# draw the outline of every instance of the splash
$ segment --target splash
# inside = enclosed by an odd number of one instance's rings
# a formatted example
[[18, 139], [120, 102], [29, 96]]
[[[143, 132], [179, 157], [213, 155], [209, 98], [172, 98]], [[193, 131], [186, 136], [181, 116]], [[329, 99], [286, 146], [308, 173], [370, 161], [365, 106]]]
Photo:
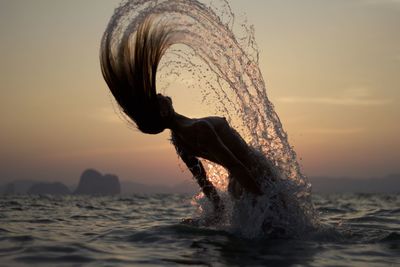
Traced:
[[[103, 39], [107, 36], [112, 38], [112, 49], [115, 53], [120, 45], [130, 33], [135, 32], [138, 25], [148, 16], [154, 16], [173, 29], [175, 44], [162, 59], [157, 81], [167, 90], [174, 78], [182, 77], [183, 73], [190, 76], [196, 85], [188, 86], [188, 90], [198, 89], [202, 92], [204, 104], [215, 108], [215, 115], [224, 116], [230, 123], [254, 149], [255, 153], [260, 153], [260, 168], [268, 167], [273, 169], [276, 180], [272, 183], [261, 170], [257, 172], [258, 179], [264, 183], [264, 188], [267, 193], [254, 204], [250, 197], [234, 202], [227, 217], [231, 228], [248, 237], [258, 235], [261, 230], [284, 228], [286, 232], [299, 232], [298, 230], [307, 226], [313, 216], [313, 209], [311, 201], [311, 186], [301, 171], [293, 149], [272, 104], [268, 98], [265, 84], [258, 65], [259, 52], [254, 37], [254, 28], [245, 22], [238, 22], [227, 1], [200, 2], [196, 0], [128, 0], [121, 3], [114, 13], [107, 27]], [[222, 192], [226, 191], [228, 173], [223, 168], [210, 162], [204, 162], [209, 178]], [[207, 209], [200, 196], [198, 203], [205, 214]]]

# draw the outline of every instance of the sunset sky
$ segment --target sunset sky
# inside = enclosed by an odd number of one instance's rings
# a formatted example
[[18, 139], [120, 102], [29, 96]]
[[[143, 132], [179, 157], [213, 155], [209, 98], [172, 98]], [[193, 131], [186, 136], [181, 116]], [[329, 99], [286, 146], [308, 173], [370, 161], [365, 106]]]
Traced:
[[[260, 68], [267, 85], [267, 92], [299, 157], [304, 173], [309, 176], [343, 176], [362, 177], [381, 176], [400, 172], [400, 31], [400, 0], [286, 0], [229, 1], [235, 14], [245, 14], [249, 23], [254, 24], [256, 38], [260, 51]], [[99, 56], [100, 40], [110, 17], [120, 0], [34, 0], [0, 0], [0, 125], [0, 182], [22, 179], [62, 181], [68, 184], [77, 183], [80, 173], [89, 166], [104, 172], [117, 174], [121, 179], [156, 184], [176, 183], [190, 178], [168, 140], [168, 131], [158, 136], [144, 135], [126, 125], [114, 111], [110, 95], [100, 71]], [[193, 103], [185, 99], [188, 107]]]

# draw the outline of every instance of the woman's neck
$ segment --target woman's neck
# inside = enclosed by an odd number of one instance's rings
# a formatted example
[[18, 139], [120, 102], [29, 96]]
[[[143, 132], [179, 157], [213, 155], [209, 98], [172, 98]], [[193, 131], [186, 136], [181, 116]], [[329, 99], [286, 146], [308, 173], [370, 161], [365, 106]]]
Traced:
[[169, 129], [174, 132], [179, 132], [182, 128], [184, 126], [192, 120], [192, 119], [175, 112], [168, 126]]

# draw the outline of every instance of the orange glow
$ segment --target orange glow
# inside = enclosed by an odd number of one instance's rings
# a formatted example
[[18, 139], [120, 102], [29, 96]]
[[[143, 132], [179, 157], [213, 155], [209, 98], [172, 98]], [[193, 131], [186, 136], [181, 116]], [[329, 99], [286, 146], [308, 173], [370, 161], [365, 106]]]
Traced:
[[[274, 104], [307, 175], [339, 176], [343, 175], [364, 176], [384, 175], [399, 171], [400, 145], [400, 125], [398, 121], [400, 106], [396, 103], [400, 98], [400, 59], [400, 36], [397, 29], [400, 24], [400, 3], [396, 1], [313, 1], [311, 6], [307, 1], [250, 1], [230, 0], [234, 13], [246, 12], [249, 22], [254, 24], [260, 52], [260, 64], [267, 86], [269, 98]], [[2, 30], [0, 109], [0, 177], [1, 181], [26, 178], [75, 182], [83, 169], [90, 167], [119, 175], [122, 180], [135, 180], [153, 183], [174, 183], [190, 177], [189, 172], [182, 172], [173, 148], [169, 143], [167, 130], [162, 136], [146, 136], [128, 128], [114, 111], [109, 93], [100, 71], [98, 53], [101, 35], [118, 1], [32, 1], [14, 0], [0, 2], [0, 26]], [[164, 91], [172, 96], [178, 112], [194, 117], [212, 115], [210, 110], [199, 104], [200, 95], [187, 89], [184, 81], [177, 81]]]

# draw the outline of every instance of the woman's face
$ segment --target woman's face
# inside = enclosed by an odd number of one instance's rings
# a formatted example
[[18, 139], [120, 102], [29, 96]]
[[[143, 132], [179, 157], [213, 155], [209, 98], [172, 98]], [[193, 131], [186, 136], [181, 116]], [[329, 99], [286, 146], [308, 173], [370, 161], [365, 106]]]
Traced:
[[161, 117], [165, 119], [172, 117], [174, 113], [174, 110], [172, 105], [172, 101], [170, 97], [161, 95], [162, 94], [158, 94], [157, 97], [159, 105], [160, 113]]

